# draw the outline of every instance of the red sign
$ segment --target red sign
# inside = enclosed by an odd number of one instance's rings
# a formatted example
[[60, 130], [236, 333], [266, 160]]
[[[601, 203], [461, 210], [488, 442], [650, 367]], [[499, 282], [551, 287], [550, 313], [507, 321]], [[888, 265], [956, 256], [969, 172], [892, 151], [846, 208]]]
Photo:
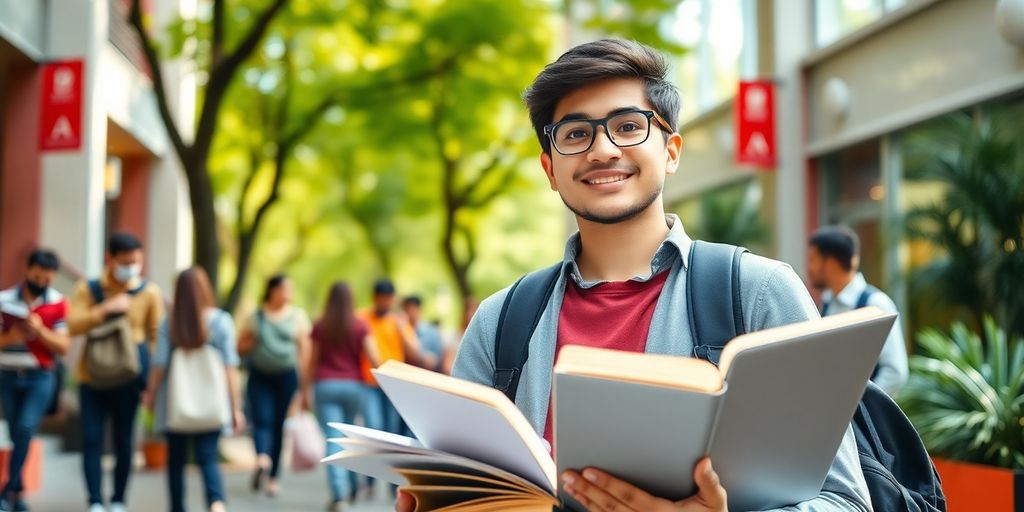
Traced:
[[39, 146], [41, 151], [52, 150], [78, 150], [82, 143], [82, 120], [84, 80], [82, 59], [49, 63], [44, 66], [40, 118]]
[[736, 165], [752, 165], [760, 167], [775, 167], [776, 159], [774, 85], [769, 81], [741, 81], [735, 105], [737, 134], [736, 141]]

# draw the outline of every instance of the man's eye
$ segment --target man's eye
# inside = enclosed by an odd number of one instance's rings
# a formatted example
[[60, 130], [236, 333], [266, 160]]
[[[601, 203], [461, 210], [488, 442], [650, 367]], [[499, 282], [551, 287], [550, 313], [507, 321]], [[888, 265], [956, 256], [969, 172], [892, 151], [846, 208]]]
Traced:
[[568, 131], [565, 135], [565, 140], [571, 140], [580, 139], [589, 137], [588, 131], [583, 129], [575, 129]]
[[622, 132], [633, 132], [641, 129], [638, 123], [632, 122], [626, 122], [619, 126], [617, 131]]

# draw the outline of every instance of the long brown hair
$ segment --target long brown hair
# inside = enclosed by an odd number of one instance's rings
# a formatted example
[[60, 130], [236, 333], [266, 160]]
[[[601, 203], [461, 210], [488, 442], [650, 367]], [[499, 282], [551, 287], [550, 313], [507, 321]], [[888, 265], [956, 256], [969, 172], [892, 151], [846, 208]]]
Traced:
[[172, 345], [177, 348], [195, 348], [203, 346], [207, 341], [207, 330], [204, 313], [209, 308], [215, 306], [211, 285], [206, 272], [201, 267], [192, 267], [180, 273], [176, 282], [173, 305], [170, 320], [170, 333]]
[[337, 344], [347, 341], [351, 331], [351, 327], [354, 322], [354, 316], [353, 295], [350, 287], [345, 281], [338, 281], [331, 286], [323, 314], [320, 320], [322, 331], [326, 339], [331, 343]]

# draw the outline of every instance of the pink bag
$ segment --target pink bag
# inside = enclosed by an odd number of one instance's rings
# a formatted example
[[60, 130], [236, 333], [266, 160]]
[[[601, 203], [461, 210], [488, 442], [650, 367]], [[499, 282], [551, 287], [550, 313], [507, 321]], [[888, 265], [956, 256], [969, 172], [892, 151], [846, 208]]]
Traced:
[[314, 469], [319, 465], [320, 461], [325, 455], [325, 441], [320, 428], [314, 416], [307, 413], [301, 413], [285, 421], [286, 436], [290, 439], [292, 447], [292, 470], [296, 472], [302, 472]]

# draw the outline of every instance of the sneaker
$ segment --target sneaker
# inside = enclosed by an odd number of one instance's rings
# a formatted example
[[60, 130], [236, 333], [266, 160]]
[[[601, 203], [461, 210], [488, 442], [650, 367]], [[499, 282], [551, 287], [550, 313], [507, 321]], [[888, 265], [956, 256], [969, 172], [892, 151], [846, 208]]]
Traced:
[[329, 503], [326, 510], [329, 512], [344, 512], [344, 502], [341, 500], [335, 500]]
[[118, 502], [115, 502], [110, 505], [108, 512], [127, 512], [126, 506], [122, 503]]
[[107, 512], [105, 507], [104, 507], [102, 503], [92, 503], [89, 508], [87, 512]]
[[13, 512], [11, 506], [11, 505], [6, 496], [2, 496], [0, 499], [0, 512]]
[[13, 505], [12, 512], [31, 512], [27, 504], [23, 499], [19, 497], [15, 501]]

